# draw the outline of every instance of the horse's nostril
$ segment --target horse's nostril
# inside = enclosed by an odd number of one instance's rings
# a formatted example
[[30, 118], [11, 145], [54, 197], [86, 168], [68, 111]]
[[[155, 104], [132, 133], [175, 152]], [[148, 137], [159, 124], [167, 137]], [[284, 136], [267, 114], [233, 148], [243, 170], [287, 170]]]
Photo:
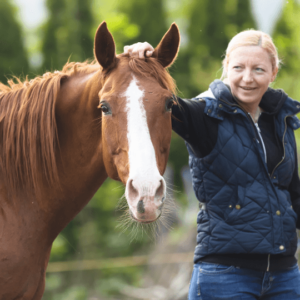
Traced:
[[145, 213], [145, 209], [143, 200], [140, 200], [138, 203], [137, 207], [137, 211], [142, 214]]
[[155, 196], [156, 199], [160, 198], [162, 202], [164, 201], [165, 197], [164, 195], [165, 191], [165, 185], [163, 180], [162, 178], [159, 182], [159, 185], [156, 191]]
[[129, 181], [128, 190], [130, 198], [134, 198], [138, 197], [138, 193], [139, 194], [137, 189], [135, 188], [133, 184], [133, 180], [132, 179]]

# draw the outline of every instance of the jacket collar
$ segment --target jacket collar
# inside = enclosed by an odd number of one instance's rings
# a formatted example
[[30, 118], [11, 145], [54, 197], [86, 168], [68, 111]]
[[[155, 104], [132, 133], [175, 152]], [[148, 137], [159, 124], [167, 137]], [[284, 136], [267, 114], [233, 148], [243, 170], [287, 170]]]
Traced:
[[[280, 89], [275, 89], [269, 88], [263, 96], [261, 101], [259, 105], [265, 112], [272, 115], [276, 115], [281, 109], [285, 102], [288, 97], [284, 91]], [[238, 105], [238, 104], [231, 92], [229, 86], [222, 81], [217, 79], [210, 84], [210, 89], [212, 93], [216, 99], [221, 99], [230, 105]], [[295, 109], [295, 113], [299, 112]]]

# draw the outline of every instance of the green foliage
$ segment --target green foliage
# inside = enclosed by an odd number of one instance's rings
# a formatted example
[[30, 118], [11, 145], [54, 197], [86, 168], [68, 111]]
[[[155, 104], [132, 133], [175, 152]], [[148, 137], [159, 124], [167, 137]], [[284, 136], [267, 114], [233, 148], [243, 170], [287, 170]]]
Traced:
[[165, 1], [161, 0], [155, 0], [151, 1], [145, 0], [117, 1], [96, 0], [93, 5], [93, 11], [95, 20], [97, 20], [97, 24], [104, 20], [108, 23], [108, 27], [114, 38], [116, 43], [117, 53], [122, 53], [124, 45], [129, 45], [136, 42], [147, 41], [155, 46], [156, 46], [166, 31], [167, 27], [165, 22], [166, 18], [163, 5]]
[[163, 6], [163, 0], [154, 0], [150, 1], [146, 0], [132, 0], [122, 2], [119, 9], [124, 13], [129, 16], [130, 22], [136, 25], [139, 29], [138, 35], [134, 37], [127, 39], [126, 43], [129, 45], [138, 42], [142, 42], [147, 41], [152, 45], [156, 46], [166, 31], [167, 29], [166, 22], [165, 24], [166, 16]]
[[97, 0], [92, 3], [92, 11], [94, 16], [95, 22], [95, 30], [101, 21], [106, 21], [108, 26], [109, 31], [111, 32], [115, 40], [117, 53], [122, 53], [124, 44], [127, 40], [132, 39], [139, 35], [139, 26], [130, 22], [129, 16], [117, 8], [119, 7], [116, 1]]
[[[53, 300], [86, 300], [88, 297], [88, 291], [86, 287], [85, 286], [77, 285], [75, 287], [75, 285], [61, 292], [55, 294], [55, 295], [53, 298]], [[57, 278], [56, 276], [52, 276], [53, 280], [57, 280], [53, 278]], [[47, 299], [48, 298], [46, 294], [46, 298], [44, 295], [43, 299]], [[48, 277], [47, 280], [51, 281], [50, 277], [49, 279]], [[48, 286], [48, 281], [47, 284]]]
[[300, 88], [299, 84], [300, 80], [300, 74], [299, 70], [300, 66], [300, 24], [299, 20], [300, 16], [300, 3], [296, 1], [288, 1], [285, 6], [282, 17], [277, 24], [274, 34], [273, 38], [274, 42], [277, 47], [279, 54], [279, 56], [282, 61], [282, 66], [278, 74], [276, 81], [276, 87], [282, 88], [292, 97], [296, 99], [300, 100]]
[[47, 0], [47, 6], [49, 10], [49, 18], [47, 22], [44, 26], [44, 34], [42, 50], [44, 57], [43, 70], [50, 70], [61, 69], [70, 57], [70, 61], [82, 61], [93, 57], [93, 34], [92, 36], [93, 20], [90, 9], [91, 5], [91, 0], [79, 1], [81, 0]]
[[[281, 88], [291, 97], [300, 101], [300, 47], [300, 1], [288, 1], [285, 5], [283, 13], [281, 18], [277, 24], [273, 37], [274, 42], [278, 49], [279, 57], [282, 61], [282, 65], [278, 73], [276, 81], [274, 84], [274, 88]], [[298, 129], [295, 133], [298, 144], [300, 143], [300, 132]]]
[[27, 56], [24, 47], [22, 37], [22, 31], [19, 23], [17, 20], [17, 11], [15, 6], [13, 6], [12, 1], [8, 0], [0, 0], [0, 35], [1, 39], [0, 46], [0, 81], [6, 84], [7, 78], [12, 78], [12, 75], [19, 77], [20, 75], [28, 74], [28, 65]]

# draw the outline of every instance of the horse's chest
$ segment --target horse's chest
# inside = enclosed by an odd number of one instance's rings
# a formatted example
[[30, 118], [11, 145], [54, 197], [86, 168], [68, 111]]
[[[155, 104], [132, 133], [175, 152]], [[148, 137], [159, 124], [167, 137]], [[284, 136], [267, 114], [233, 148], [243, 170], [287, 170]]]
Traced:
[[0, 300], [14, 299], [31, 300], [36, 299], [35, 295], [44, 277], [44, 267], [38, 263], [38, 258], [34, 259], [32, 255], [26, 255], [26, 249], [19, 248], [17, 249], [11, 249], [11, 251], [0, 251]]
[[44, 271], [47, 258], [45, 247], [41, 241], [42, 239], [38, 236], [34, 237], [34, 232], [27, 226], [26, 222], [20, 222], [7, 212], [6, 218], [0, 221], [0, 300], [17, 299], [27, 300], [40, 299], [35, 297], [41, 283], [44, 279]]

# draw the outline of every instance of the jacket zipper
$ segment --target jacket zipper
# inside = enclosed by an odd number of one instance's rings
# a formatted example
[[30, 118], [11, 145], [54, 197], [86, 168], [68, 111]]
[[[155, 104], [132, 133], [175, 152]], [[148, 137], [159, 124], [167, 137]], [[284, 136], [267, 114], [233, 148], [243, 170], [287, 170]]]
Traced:
[[261, 141], [262, 146], [264, 153], [266, 165], [267, 163], [267, 155], [265, 145], [263, 139], [261, 135], [261, 131], [258, 125], [258, 121], [256, 124], [254, 121], [251, 115], [249, 114], [251, 113], [248, 113], [256, 127], [259, 137]]
[[285, 124], [285, 128], [282, 140], [284, 154], [281, 161], [276, 165], [272, 172], [270, 176], [270, 178], [272, 178], [275, 171], [278, 166], [282, 163], [285, 158], [285, 147], [284, 140], [287, 129], [287, 124], [286, 122], [287, 118], [292, 116], [294, 115], [289, 115], [287, 116], [286, 116], [284, 120]]
[[270, 254], [268, 254], [268, 258], [267, 267], [266, 271], [269, 272], [270, 266]]

